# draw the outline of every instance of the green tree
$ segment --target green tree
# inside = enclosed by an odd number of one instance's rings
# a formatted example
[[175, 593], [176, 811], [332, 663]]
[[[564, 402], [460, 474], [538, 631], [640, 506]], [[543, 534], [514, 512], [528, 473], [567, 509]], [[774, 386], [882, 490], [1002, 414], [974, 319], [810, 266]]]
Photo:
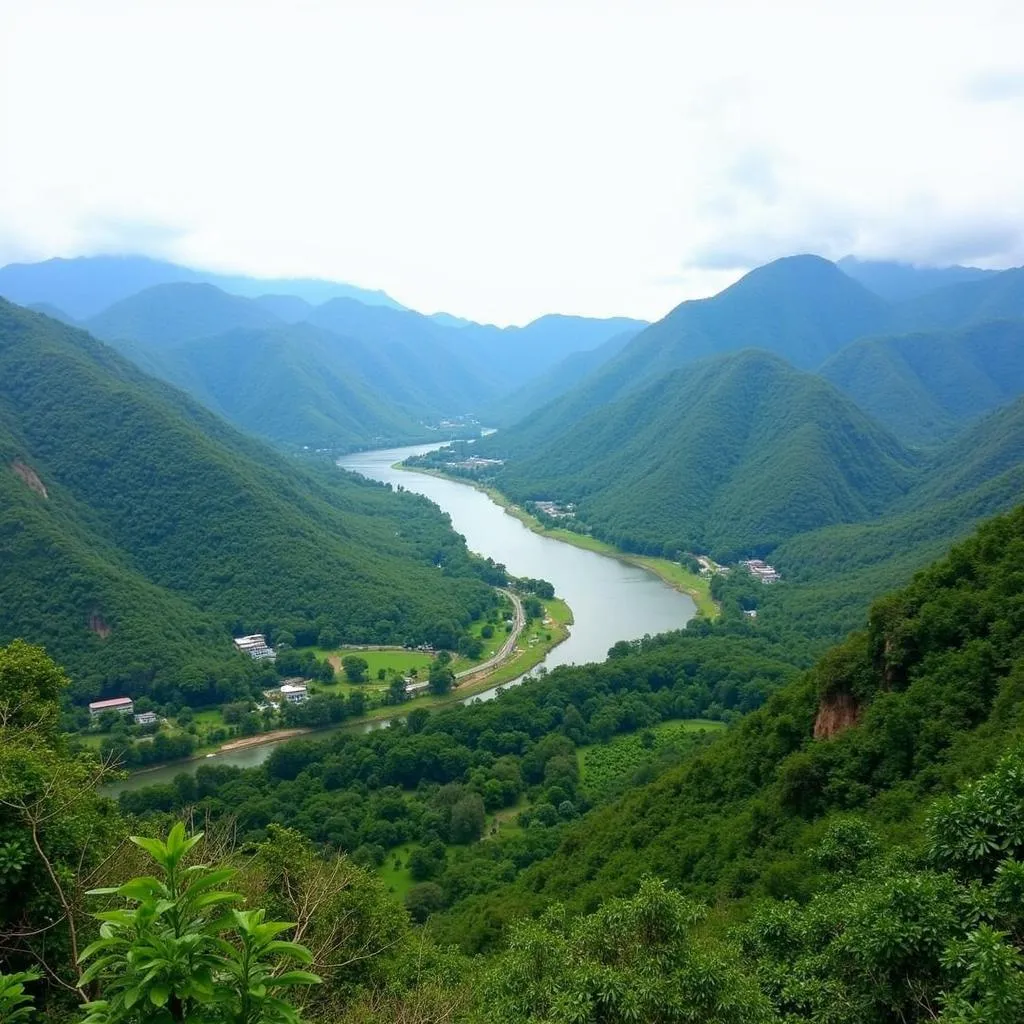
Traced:
[[431, 668], [428, 682], [430, 691], [436, 695], [443, 695], [449, 692], [454, 684], [454, 675], [449, 668], [435, 664]]
[[362, 683], [366, 681], [366, 676], [369, 666], [366, 659], [353, 655], [347, 655], [342, 660], [342, 667], [348, 681], [352, 683]]
[[761, 1024], [771, 1019], [769, 1004], [742, 971], [728, 950], [694, 940], [694, 928], [703, 917], [703, 909], [655, 880], [645, 879], [635, 897], [611, 900], [590, 916], [573, 920], [556, 904], [539, 920], [527, 920], [514, 927], [507, 951], [494, 960], [481, 991], [481, 1007], [486, 1007], [487, 1019], [495, 1024], [522, 1024], [527, 1021], [543, 1021], [548, 1024], [631, 1024], [642, 1021], [676, 1024], [713, 1021], [717, 1024]]
[[281, 970], [288, 962], [311, 963], [311, 956], [305, 946], [277, 938], [293, 925], [265, 920], [264, 910], [238, 910], [239, 895], [221, 888], [235, 873], [230, 869], [184, 864], [188, 853], [200, 841], [202, 833], [188, 837], [181, 822], [172, 827], [166, 841], [133, 836], [131, 840], [154, 860], [160, 876], [139, 876], [118, 887], [94, 890], [92, 894], [125, 898], [130, 905], [98, 913], [101, 937], [86, 948], [79, 958], [83, 964], [92, 961], [78, 981], [81, 988], [96, 982], [101, 997], [87, 1004], [86, 1024], [160, 1024], [193, 1021], [215, 1024], [298, 1024], [297, 1010], [281, 996], [291, 987], [318, 984], [319, 977], [303, 970]]
[[483, 832], [485, 821], [485, 810], [482, 797], [477, 793], [469, 793], [459, 799], [452, 808], [451, 815], [451, 840], [456, 843], [468, 843], [480, 838]]
[[405, 897], [405, 905], [414, 921], [418, 923], [424, 923], [430, 915], [442, 909], [445, 904], [443, 890], [434, 882], [425, 882], [410, 888]]

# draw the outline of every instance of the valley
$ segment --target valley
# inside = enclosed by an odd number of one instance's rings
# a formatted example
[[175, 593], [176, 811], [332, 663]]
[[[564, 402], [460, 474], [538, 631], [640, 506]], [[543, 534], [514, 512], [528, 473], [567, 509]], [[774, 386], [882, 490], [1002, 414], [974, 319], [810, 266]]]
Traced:
[[[350, 879], [329, 898], [367, 908], [365, 942], [378, 946], [358, 991], [378, 999], [378, 969], [409, 1006], [426, 992], [396, 961], [414, 948], [458, 966], [433, 992], [477, 1004], [461, 978], [499, 995], [525, 934], [548, 950], [593, 926], [614, 937], [617, 956], [686, 958], [681, 942], [716, 958], [712, 985], [752, 1013], [736, 1021], [834, 1024], [816, 995], [793, 1009], [772, 978], [777, 960], [868, 1008], [857, 1024], [883, 1002], [919, 1024], [960, 976], [940, 958], [962, 940], [994, 868], [937, 841], [932, 824], [972, 785], [1002, 787], [1021, 731], [1018, 572], [1024, 488], [1024, 328], [1015, 273], [972, 275], [911, 294], [885, 299], [819, 257], [792, 257], [756, 270], [717, 296], [684, 304], [656, 324], [549, 317], [504, 331], [342, 295], [320, 302], [230, 293], [206, 281], [157, 282], [70, 326], [61, 317], [0, 302], [0, 557], [17, 569], [0, 580], [0, 693], [29, 693], [0, 723], [10, 747], [0, 759], [0, 839], [32, 824], [33, 777], [52, 779], [35, 801], [66, 791], [67, 849], [101, 819], [150, 837], [201, 819], [211, 836], [211, 859], [235, 863], [258, 898], [298, 917], [276, 878]], [[836, 930], [840, 907], [869, 905], [856, 927], [911, 928], [899, 894], [931, 892], [940, 862], [946, 889], [926, 906], [941, 916], [941, 951], [917, 949], [907, 975], [879, 996], [877, 963], [850, 977], [840, 938], [823, 963], [810, 939], [781, 949], [771, 921]], [[677, 938], [658, 943], [618, 932], [617, 914], [656, 915]], [[535, 1008], [580, 982], [568, 965], [530, 997]], [[26, 916], [39, 918], [53, 879], [38, 864]], [[1016, 921], [995, 881], [984, 905], [1003, 929]], [[335, 994], [348, 985], [346, 970], [316, 953]], [[1000, 837], [1003, 871], [1017, 871], [1017, 847]], [[13, 938], [19, 957], [39, 956], [31, 939]], [[529, 369], [498, 384], [510, 360]], [[533, 1024], [532, 1008], [505, 1019]]]

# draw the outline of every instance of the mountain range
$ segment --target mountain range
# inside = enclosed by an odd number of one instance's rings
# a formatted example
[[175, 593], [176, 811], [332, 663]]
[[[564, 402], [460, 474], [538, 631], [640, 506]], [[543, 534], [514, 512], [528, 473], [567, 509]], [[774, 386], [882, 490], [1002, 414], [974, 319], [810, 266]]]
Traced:
[[46, 299], [34, 301], [33, 308], [65, 323], [81, 326], [113, 345], [147, 371], [177, 385], [243, 429], [284, 446], [336, 449], [420, 442], [452, 436], [437, 429], [443, 421], [485, 415], [488, 405], [577, 351], [598, 348], [611, 336], [646, 326], [624, 318], [605, 320], [556, 315], [542, 317], [526, 326], [502, 329], [449, 317], [428, 317], [391, 303], [368, 304], [363, 297], [336, 296], [316, 305], [296, 293], [244, 297], [197, 278], [197, 272], [144, 260], [100, 258], [0, 269], [0, 288], [16, 296], [39, 295], [71, 299], [70, 305], [81, 311], [96, 278], [103, 294], [176, 271], [183, 280], [154, 284], [119, 299], [94, 315], [76, 319]]
[[792, 257], [758, 269], [713, 298], [686, 303], [627, 341], [613, 355], [543, 407], [473, 447], [476, 454], [504, 461], [483, 477], [518, 502], [546, 500], [576, 505], [573, 527], [636, 552], [707, 551], [725, 560], [771, 552], [781, 568], [810, 582], [832, 580], [846, 571], [862, 574], [858, 581], [847, 580], [851, 607], [899, 581], [986, 515], [1011, 507], [1021, 498], [1024, 431], [1019, 415], [1024, 389], [1024, 318], [1004, 316], [1024, 309], [1024, 273], [1015, 269], [927, 290], [905, 301], [888, 303], [818, 257]]
[[226, 292], [248, 297], [285, 296], [315, 305], [337, 297], [355, 298], [367, 304], [404, 308], [383, 291], [365, 289], [345, 283], [303, 278], [272, 279], [213, 273], [139, 255], [101, 255], [68, 259], [55, 258], [36, 263], [14, 263], [0, 268], [0, 296], [21, 305], [44, 303], [78, 320], [93, 316], [113, 304], [153, 286], [176, 283], [211, 284]]

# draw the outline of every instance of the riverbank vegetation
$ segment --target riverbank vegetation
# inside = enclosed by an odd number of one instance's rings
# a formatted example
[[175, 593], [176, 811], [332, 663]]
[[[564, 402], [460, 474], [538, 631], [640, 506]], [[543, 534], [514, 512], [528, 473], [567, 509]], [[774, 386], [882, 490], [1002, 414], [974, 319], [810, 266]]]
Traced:
[[595, 536], [589, 528], [575, 520], [557, 519], [543, 513], [534, 502], [527, 502], [527, 508], [518, 505], [496, 487], [483, 481], [488, 478], [477, 471], [457, 468], [451, 461], [467, 450], [464, 445], [457, 444], [419, 456], [412, 456], [395, 467], [453, 479], [459, 482], [468, 483], [484, 493], [533, 532], [587, 550], [645, 568], [676, 589], [692, 597], [700, 615], [713, 619], [718, 613], [718, 606], [710, 591], [710, 580], [701, 574], [692, 556], [677, 551], [674, 558], [647, 554], [638, 554]]

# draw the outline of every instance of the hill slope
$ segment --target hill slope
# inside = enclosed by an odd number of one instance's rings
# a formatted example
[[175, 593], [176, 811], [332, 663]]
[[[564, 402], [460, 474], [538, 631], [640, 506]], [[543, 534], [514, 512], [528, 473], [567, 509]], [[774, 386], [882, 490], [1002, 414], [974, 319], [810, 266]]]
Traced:
[[979, 324], [954, 332], [934, 332], [859, 340], [830, 358], [819, 370], [822, 375], [851, 397], [859, 406], [905, 441], [923, 445], [950, 437], [968, 421], [1004, 404], [1024, 391], [1024, 320], [1007, 320]]
[[499, 427], [513, 426], [567, 393], [620, 352], [636, 334], [634, 329], [616, 335], [594, 348], [570, 353], [554, 366], [525, 383], [515, 391], [493, 402], [487, 410], [486, 419], [489, 424]]
[[922, 295], [893, 307], [888, 318], [888, 331], [892, 333], [954, 329], [989, 320], [1024, 318], [1024, 268], [1016, 268], [1000, 272], [984, 279], [956, 284]]
[[422, 417], [438, 412], [430, 407], [433, 397], [425, 394], [417, 398], [403, 392], [404, 375], [392, 374], [366, 345], [319, 330], [305, 323], [266, 329], [237, 329], [154, 353], [142, 346], [125, 345], [122, 349], [144, 369], [183, 388], [203, 404], [247, 432], [284, 445], [334, 449], [428, 441], [438, 436], [423, 425]]
[[[709, 550], [724, 557], [770, 549], [782, 539], [822, 525], [865, 518], [882, 510], [911, 484], [911, 461], [899, 444], [822, 379], [795, 370], [776, 357], [753, 350], [696, 363], [585, 417], [552, 441], [524, 453], [517, 445], [496, 479], [497, 486], [517, 499], [550, 499], [577, 504], [579, 517], [600, 536], [631, 550]], [[486, 451], [505, 454], [502, 433], [488, 440]]]
[[197, 339], [209, 337], [237, 328], [262, 328], [279, 326], [283, 323], [276, 315], [251, 300], [231, 295], [209, 284], [178, 283], [158, 285], [126, 298], [86, 321], [84, 325], [94, 336], [110, 342], [127, 341], [141, 343], [153, 349], [166, 348]]
[[511, 443], [524, 450], [560, 435], [588, 413], [703, 357], [756, 347], [781, 356], [799, 368], [813, 368], [857, 337], [881, 329], [887, 315], [887, 304], [841, 272], [836, 266], [817, 256], [795, 256], [778, 260], [751, 272], [735, 284], [710, 298], [684, 302], [661, 320], [641, 331], [618, 353], [574, 388], [518, 425]]
[[[325, 467], [298, 465], [243, 437], [172, 388], [152, 380], [86, 333], [0, 301], [0, 403], [4, 528], [0, 533], [0, 643], [17, 636], [43, 640], [75, 673], [81, 697], [123, 689], [205, 693], [217, 685], [217, 667], [232, 661], [230, 633], [287, 630], [310, 641], [327, 625], [351, 641], [424, 640], [439, 631], [457, 630], [492, 599], [464, 545], [433, 505]], [[147, 646], [132, 640], [149, 631]]]
[[[558, 899], [573, 909], [589, 909], [615, 894], [633, 891], [642, 876], [649, 873], [702, 898], [726, 899], [758, 894], [804, 900], [827, 879], [818, 847], [829, 825], [848, 826], [853, 813], [891, 839], [920, 843], [923, 802], [987, 771], [1024, 728], [1021, 682], [1024, 660], [1019, 564], [1024, 554], [1024, 508], [985, 525], [976, 536], [916, 578], [908, 587], [875, 603], [866, 628], [830, 652], [812, 670], [774, 695], [763, 709], [750, 713], [714, 747], [586, 818], [565, 835], [556, 854], [527, 869], [515, 883], [459, 905], [440, 933], [475, 947], [492, 940], [501, 923]], [[550, 680], [571, 689], [573, 676], [587, 677], [591, 667], [556, 669]], [[620, 656], [623, 673], [646, 654], [640, 643]]]

